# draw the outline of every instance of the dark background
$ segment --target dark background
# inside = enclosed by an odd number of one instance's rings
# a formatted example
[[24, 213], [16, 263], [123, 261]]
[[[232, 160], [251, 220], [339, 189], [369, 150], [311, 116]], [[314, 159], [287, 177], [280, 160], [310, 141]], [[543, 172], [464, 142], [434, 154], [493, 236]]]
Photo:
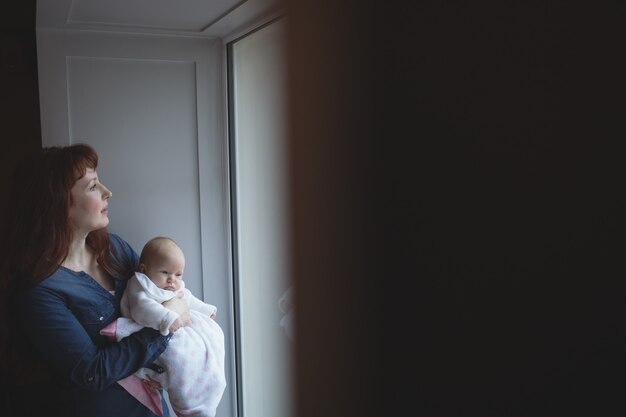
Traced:
[[[4, 4], [0, 19], [0, 130], [2, 139], [0, 157], [0, 194], [4, 197], [0, 198], [0, 226], [4, 228], [7, 209], [11, 202], [8, 198], [12, 172], [17, 161], [29, 152], [41, 147], [41, 131], [40, 127], [35, 26], [35, 0], [21, 0]], [[46, 415], [54, 415], [52, 408], [54, 392], [48, 387], [43, 388], [38, 385], [25, 385], [25, 381], [16, 381], [4, 367], [7, 356], [5, 352], [6, 340], [12, 337], [4, 325], [0, 325], [2, 345], [0, 351], [3, 356], [0, 378], [0, 414], [8, 417], [19, 416], [32, 417]], [[2, 308], [3, 316], [1, 320], [5, 323], [15, 319]]]
[[511, 1], [363, 1], [302, 0], [292, 2], [291, 55], [292, 168], [294, 273], [297, 283], [299, 417], [336, 416], [616, 416], [625, 415], [625, 242], [624, 86], [625, 4], [617, 2]]
[[[0, 192], [6, 197], [9, 185], [9, 178], [16, 160], [24, 153], [41, 146], [41, 141], [37, 71], [37, 62], [35, 32], [35, 0], [22, 0], [24, 1], [9, 2], [3, 6], [3, 11], [0, 18], [0, 44], [1, 50], [0, 83], [1, 87], [0, 106], [2, 137], [2, 151], [0, 155]], [[6, 207], [9, 203], [6, 198], [1, 199], [0, 218], [4, 218]]]

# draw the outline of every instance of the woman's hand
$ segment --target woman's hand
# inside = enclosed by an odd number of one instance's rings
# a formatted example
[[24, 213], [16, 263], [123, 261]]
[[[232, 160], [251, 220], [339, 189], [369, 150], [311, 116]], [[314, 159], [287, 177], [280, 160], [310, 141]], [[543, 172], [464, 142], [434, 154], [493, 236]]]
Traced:
[[176, 297], [164, 302], [163, 306], [179, 314], [179, 316], [175, 322], [169, 327], [169, 332], [174, 332], [181, 327], [189, 326], [191, 323], [191, 319], [189, 309], [187, 302], [183, 299], [184, 295], [184, 292], [179, 292]]

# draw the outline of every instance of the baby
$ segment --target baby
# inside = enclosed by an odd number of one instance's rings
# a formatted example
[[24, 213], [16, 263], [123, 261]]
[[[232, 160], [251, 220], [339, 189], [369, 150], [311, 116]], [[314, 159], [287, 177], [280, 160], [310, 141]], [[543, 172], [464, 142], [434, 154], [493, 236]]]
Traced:
[[[134, 374], [141, 379], [150, 379], [157, 382], [167, 391], [172, 408], [179, 417], [214, 417], [226, 385], [224, 367], [224, 336], [222, 330], [214, 320], [217, 308], [198, 299], [185, 287], [183, 279], [185, 260], [182, 250], [172, 239], [164, 237], [156, 237], [146, 243], [141, 253], [139, 270], [129, 281], [121, 301], [121, 311], [124, 318], [119, 318], [116, 322], [115, 338], [119, 340], [144, 326], [151, 327], [166, 335], [176, 328], [165, 351], [154, 363], [156, 366], [141, 369]], [[178, 318], [178, 314], [164, 307], [163, 302], [182, 295], [190, 307], [191, 325], [183, 327], [173, 326]]]

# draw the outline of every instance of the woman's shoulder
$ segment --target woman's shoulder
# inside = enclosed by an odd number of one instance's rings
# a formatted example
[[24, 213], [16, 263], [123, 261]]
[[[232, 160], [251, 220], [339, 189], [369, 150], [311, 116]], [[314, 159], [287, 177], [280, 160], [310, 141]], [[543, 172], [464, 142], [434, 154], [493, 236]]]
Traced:
[[116, 233], [110, 232], [108, 233], [109, 237], [109, 238], [112, 244], [117, 245], [128, 245], [128, 242], [125, 240], [120, 236]]
[[111, 244], [115, 249], [116, 251], [120, 251], [123, 253], [136, 253], [132, 247], [127, 241], [117, 234], [109, 232], [109, 239]]
[[109, 233], [109, 239], [112, 251], [113, 257], [116, 258], [118, 263], [125, 269], [124, 275], [132, 274], [138, 265], [138, 261], [139, 257], [137, 253], [127, 241], [115, 233]]

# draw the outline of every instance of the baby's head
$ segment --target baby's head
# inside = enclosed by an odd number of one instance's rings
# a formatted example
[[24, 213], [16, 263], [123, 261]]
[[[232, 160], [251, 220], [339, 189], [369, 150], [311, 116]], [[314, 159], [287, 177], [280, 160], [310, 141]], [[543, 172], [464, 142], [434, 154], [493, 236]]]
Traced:
[[172, 239], [165, 237], [155, 237], [146, 243], [141, 253], [139, 271], [149, 277], [152, 282], [158, 287], [166, 290], [177, 291], [181, 288], [181, 281], [183, 277], [185, 262], [184, 254], [178, 245]]

